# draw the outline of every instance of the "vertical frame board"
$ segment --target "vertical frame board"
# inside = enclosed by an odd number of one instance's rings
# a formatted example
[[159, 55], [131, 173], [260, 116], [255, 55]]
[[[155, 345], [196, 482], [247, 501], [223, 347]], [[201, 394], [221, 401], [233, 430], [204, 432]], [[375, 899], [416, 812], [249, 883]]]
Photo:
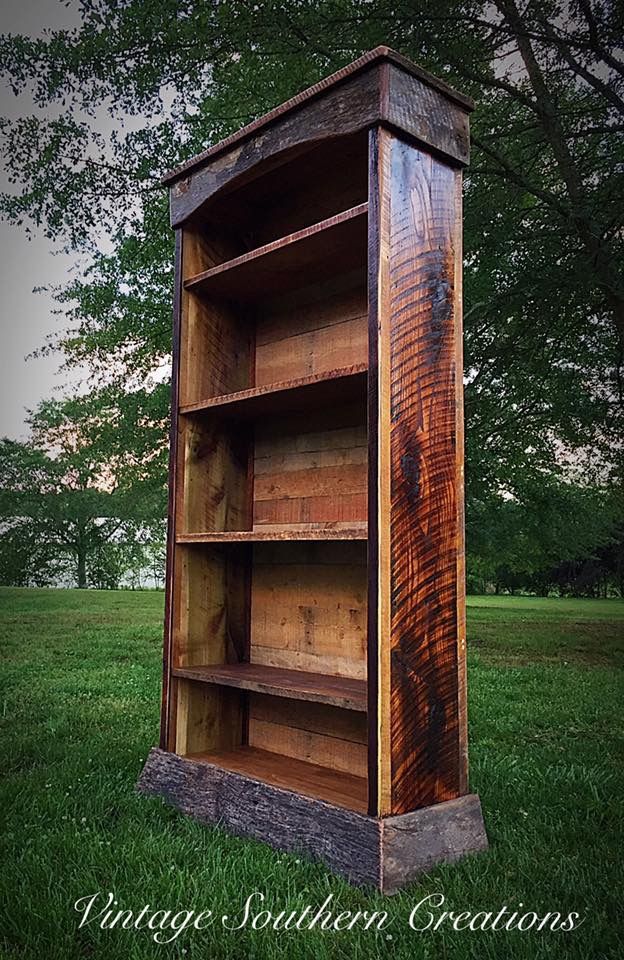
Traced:
[[169, 460], [168, 521], [167, 532], [165, 598], [163, 660], [162, 695], [160, 735], [160, 745], [162, 749], [167, 749], [170, 737], [171, 717], [171, 651], [173, 631], [172, 625], [173, 607], [175, 542], [176, 466], [178, 451], [178, 415], [179, 393], [180, 337], [182, 284], [182, 229], [176, 229], [175, 234], [172, 361]]
[[[223, 549], [175, 544], [178, 533], [244, 529], [250, 527], [253, 481], [252, 441], [249, 429], [241, 429], [231, 438], [220, 419], [179, 413], [182, 398], [248, 385], [250, 332], [239, 335], [238, 318], [214, 304], [206, 304], [184, 289], [184, 279], [200, 271], [213, 254], [193, 228], [179, 230], [176, 251], [176, 304], [174, 314], [174, 341], [168, 556], [167, 604], [162, 736], [164, 748], [184, 754], [240, 745], [246, 729], [246, 695], [171, 676], [174, 667], [243, 661], [249, 658], [248, 596], [250, 587], [251, 546], [233, 545]], [[238, 363], [229, 362], [235, 352]]]
[[[380, 393], [379, 333], [384, 307], [381, 297], [387, 293], [387, 198], [382, 197], [382, 189], [389, 179], [385, 174], [388, 138], [380, 127], [373, 127], [369, 134], [368, 243], [368, 525], [367, 556], [368, 572], [367, 635], [368, 723], [368, 813], [377, 817], [380, 807], [385, 805], [379, 792], [390, 784], [389, 770], [379, 770], [386, 759], [381, 746], [388, 741], [385, 725], [389, 716], [384, 706], [389, 696], [389, 675], [383, 659], [385, 649], [379, 642], [383, 629], [385, 593], [381, 589], [383, 572], [380, 567], [383, 551], [387, 552], [388, 538], [380, 539], [380, 511], [383, 500], [380, 481], [383, 452], [380, 448], [380, 427], [383, 405]], [[388, 366], [387, 361], [381, 368], [382, 373]]]
[[377, 784], [370, 802], [378, 816], [402, 814], [463, 795], [467, 791], [463, 515], [463, 439], [461, 325], [461, 172], [379, 127], [371, 141], [371, 287], [371, 358], [376, 364], [376, 386], [370, 391], [375, 422], [375, 485], [371, 484], [371, 566], [376, 568], [375, 609], [370, 655], [377, 676], [370, 692], [375, 717], [376, 739], [369, 761]]

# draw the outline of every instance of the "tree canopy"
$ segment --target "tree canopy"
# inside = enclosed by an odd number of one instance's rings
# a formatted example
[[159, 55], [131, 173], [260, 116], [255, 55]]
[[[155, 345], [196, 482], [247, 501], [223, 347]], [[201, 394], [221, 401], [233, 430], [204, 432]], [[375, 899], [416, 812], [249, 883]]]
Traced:
[[104, 408], [99, 394], [95, 405], [92, 397], [62, 402], [45, 402], [31, 419], [32, 437], [28, 443], [0, 439], [0, 581], [17, 585], [43, 585], [65, 579], [74, 580], [78, 586], [116, 586], [129, 567], [139, 568], [149, 560], [145, 548], [155, 538], [162, 540], [163, 469], [152, 469], [146, 456], [137, 461], [135, 453], [114, 453], [120, 442], [120, 435], [112, 443], [109, 432], [116, 431], [117, 408]]
[[[42, 112], [0, 125], [8, 169], [17, 189], [1, 198], [0, 211], [12, 221], [40, 229], [83, 256], [83, 274], [56, 292], [62, 319], [50, 346], [61, 346], [67, 365], [86, 364], [91, 372], [91, 404], [116, 410], [118, 421], [137, 425], [122, 436], [108, 435], [113, 448], [162, 478], [167, 404], [166, 374], [171, 340], [172, 245], [165, 192], [158, 181], [164, 172], [379, 43], [391, 45], [477, 100], [472, 122], [473, 159], [465, 180], [465, 376], [469, 549], [480, 550], [475, 521], [483, 504], [503, 498], [539, 512], [544, 506], [537, 491], [567, 483], [607, 491], [621, 480], [624, 415], [624, 209], [624, 62], [617, 48], [624, 30], [624, 9], [611, 0], [529, 1], [440, 0], [436, 5], [419, 0], [309, 0], [257, 2], [180, 0], [82, 0], [80, 27], [39, 37], [4, 36], [0, 41], [5, 74], [16, 94], [29, 90]], [[574, 545], [560, 543], [567, 558]], [[553, 498], [567, 511], [565, 498]]]

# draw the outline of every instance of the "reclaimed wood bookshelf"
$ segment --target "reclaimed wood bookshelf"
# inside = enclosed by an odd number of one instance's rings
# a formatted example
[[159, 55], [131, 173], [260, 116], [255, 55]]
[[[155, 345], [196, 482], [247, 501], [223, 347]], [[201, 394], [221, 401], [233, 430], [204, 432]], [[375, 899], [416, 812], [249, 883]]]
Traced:
[[461, 305], [461, 178], [468, 156], [468, 100], [388, 48], [378, 48], [177, 169], [168, 178], [176, 243], [169, 528], [161, 742], [150, 754], [139, 784], [144, 792], [164, 795], [186, 812], [288, 850], [301, 849], [353, 880], [392, 892], [429, 866], [487, 846], [478, 797], [467, 792], [464, 593]]

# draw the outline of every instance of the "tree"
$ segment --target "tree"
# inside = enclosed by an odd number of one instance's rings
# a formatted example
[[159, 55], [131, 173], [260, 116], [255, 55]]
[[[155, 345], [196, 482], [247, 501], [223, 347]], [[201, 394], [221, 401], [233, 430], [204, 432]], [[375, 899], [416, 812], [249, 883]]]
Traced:
[[[59, 116], [2, 123], [10, 174], [20, 190], [2, 199], [3, 214], [15, 221], [33, 222], [90, 259], [84, 274], [57, 294], [68, 327], [55, 340], [70, 364], [88, 364], [94, 389], [116, 391], [119, 411], [126, 407], [128, 384], [153, 400], [147, 430], [166, 421], [166, 392], [153, 372], [166, 366], [170, 349], [171, 243], [164, 193], [157, 184], [161, 173], [378, 43], [389, 43], [475, 97], [478, 105], [473, 120], [473, 161], [466, 180], [465, 259], [466, 384], [468, 517], [495, 494], [523, 500], [542, 479], [565, 475], [603, 484], [621, 472], [619, 437], [624, 427], [622, 182], [624, 178], [624, 65], [617, 49], [624, 23], [622, 6], [608, 0], [531, 0], [520, 7], [515, 0], [444, 0], [434, 5], [423, 0], [320, 0], [204, 3], [199, 0], [129, 0], [119, 5], [90, 0], [82, 4], [83, 26], [39, 39], [6, 36], [0, 44], [6, 73], [15, 91], [32, 88], [40, 106], [54, 104]], [[145, 456], [147, 446], [139, 431], [126, 437], [137, 460]], [[106, 108], [115, 120], [113, 133], [99, 131], [95, 114]], [[112, 252], [94, 248], [103, 226], [112, 239]], [[147, 460], [155, 474], [163, 468], [162, 458]]]
[[0, 567], [3, 572], [3, 582], [42, 585], [56, 581], [69, 570], [78, 587], [118, 585], [121, 576], [130, 563], [142, 561], [145, 530], [162, 539], [163, 484], [154, 487], [152, 473], [115, 450], [109, 439], [110, 430], [114, 428], [116, 410], [101, 406], [88, 417], [86, 408], [94, 406], [93, 397], [61, 403], [49, 402], [43, 405], [30, 420], [34, 439], [25, 444], [6, 439], [0, 440], [0, 517], [3, 523], [0, 538]]
[[526, 484], [523, 499], [491, 496], [473, 503], [467, 531], [469, 545], [469, 588], [474, 592], [485, 592], [490, 585], [497, 591], [523, 589], [546, 595], [552, 590], [564, 593], [572, 590], [571, 581], [582, 572], [611, 582], [614, 589], [620, 589], [618, 557], [621, 546], [622, 493], [620, 488], [609, 485], [602, 487], [580, 485], [546, 477]]

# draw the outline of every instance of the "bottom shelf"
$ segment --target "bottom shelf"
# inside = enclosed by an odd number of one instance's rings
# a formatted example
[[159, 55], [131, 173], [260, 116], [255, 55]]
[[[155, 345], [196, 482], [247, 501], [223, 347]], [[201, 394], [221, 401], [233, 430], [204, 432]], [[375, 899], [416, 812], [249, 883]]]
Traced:
[[367, 813], [367, 784], [363, 778], [248, 746], [244, 746], [232, 751], [188, 754], [186, 759], [210, 763], [257, 780], [362, 813]]

